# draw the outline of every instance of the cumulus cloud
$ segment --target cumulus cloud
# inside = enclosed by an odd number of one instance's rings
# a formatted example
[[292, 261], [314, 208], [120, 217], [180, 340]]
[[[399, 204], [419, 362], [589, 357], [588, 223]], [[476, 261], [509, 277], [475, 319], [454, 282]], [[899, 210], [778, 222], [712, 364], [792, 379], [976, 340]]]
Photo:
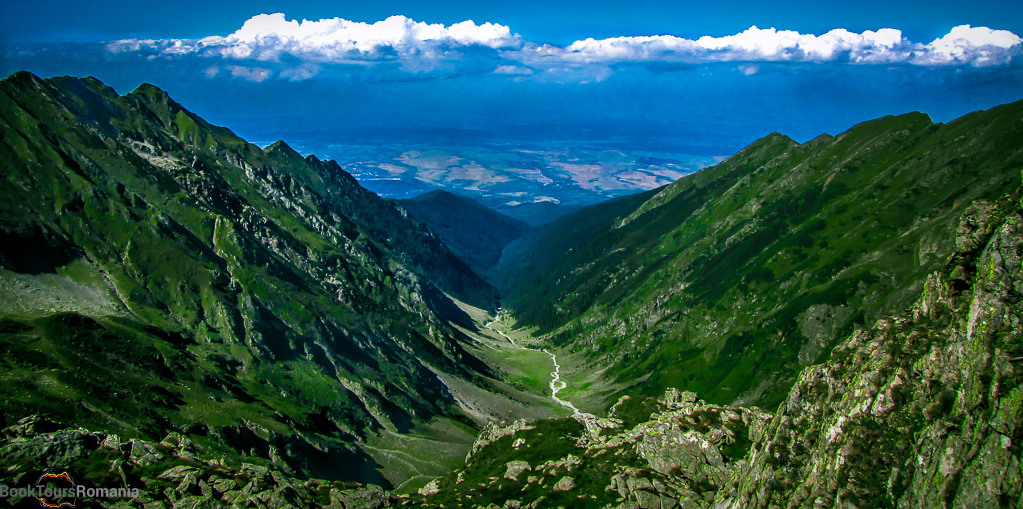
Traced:
[[541, 58], [554, 58], [564, 61], [586, 63], [634, 61], [672, 61], [694, 63], [729, 61], [759, 62], [768, 61], [822, 62], [840, 60], [855, 64], [882, 64], [905, 63], [921, 65], [966, 64], [980, 66], [1004, 64], [1020, 53], [1021, 38], [1011, 32], [964, 25], [954, 28], [949, 34], [926, 45], [909, 41], [899, 30], [887, 28], [876, 31], [853, 32], [838, 28], [819, 36], [784, 30], [751, 28], [739, 34], [721, 37], [705, 36], [695, 40], [671, 36], [620, 37], [597, 40], [591, 38], [575, 42], [563, 49], [547, 46], [528, 49], [542, 54]]
[[926, 46], [926, 51], [916, 56], [914, 63], [926, 65], [968, 63], [979, 66], [1004, 64], [1010, 62], [1013, 55], [1018, 54], [1022, 39], [1012, 32], [1003, 30], [993, 30], [986, 27], [972, 27], [968, 25], [961, 25], [952, 29], [949, 34], [935, 40]]
[[[403, 16], [394, 16], [371, 24], [338, 18], [309, 21], [288, 20], [282, 13], [254, 15], [241, 28], [226, 37], [212, 36], [200, 39], [120, 40], [105, 45], [108, 52], [118, 54], [136, 53], [147, 58], [196, 58], [226, 60], [235, 65], [224, 65], [232, 76], [260, 82], [276, 74], [277, 78], [298, 81], [314, 77], [329, 65], [353, 65], [378, 68], [369, 75], [439, 76], [469, 72], [505, 75], [514, 80], [596, 82], [607, 78], [617, 64], [630, 63], [704, 64], [718, 62], [740, 62], [743, 74], [756, 74], [760, 62], [835, 62], [854, 65], [897, 64], [932, 66], [965, 65], [980, 67], [1008, 64], [1023, 51], [1023, 39], [1011, 32], [967, 25], [957, 26], [946, 35], [927, 44], [910, 41], [898, 29], [886, 28], [858, 33], [839, 28], [820, 35], [754, 27], [734, 35], [689, 39], [668, 35], [578, 40], [565, 47], [525, 41], [507, 26], [488, 22], [478, 25], [470, 20], [448, 26], [415, 21]], [[208, 77], [215, 77], [221, 68], [204, 64], [202, 68]]]
[[414, 21], [404, 16], [393, 16], [372, 24], [337, 18], [309, 21], [287, 20], [283, 13], [257, 15], [247, 20], [239, 30], [225, 37], [211, 36], [196, 40], [173, 39], [165, 40], [147, 40], [129, 39], [116, 41], [108, 45], [108, 50], [116, 53], [130, 51], [150, 50], [169, 55], [194, 54], [204, 56], [277, 62], [285, 55], [316, 63], [351, 63], [407, 57], [423, 59], [436, 58], [458, 58], [457, 47], [478, 46], [493, 48], [515, 47], [522, 44], [520, 38], [512, 34], [507, 26], [487, 22], [479, 26], [470, 20], [447, 26]]

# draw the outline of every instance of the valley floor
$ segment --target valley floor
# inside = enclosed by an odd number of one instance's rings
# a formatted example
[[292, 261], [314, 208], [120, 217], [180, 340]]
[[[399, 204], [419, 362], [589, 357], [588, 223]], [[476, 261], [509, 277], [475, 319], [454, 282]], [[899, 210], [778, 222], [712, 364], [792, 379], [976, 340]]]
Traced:
[[[572, 416], [577, 409], [564, 399], [552, 397], [552, 389], [569, 385], [559, 377], [568, 375], [563, 366], [559, 371], [552, 360], [556, 356], [564, 364], [565, 354], [553, 354], [536, 348], [539, 340], [526, 330], [512, 328], [505, 316], [493, 316], [486, 311], [455, 300], [459, 307], [472, 321], [456, 327], [465, 335], [465, 349], [494, 369], [494, 377], [480, 380], [468, 380], [433, 369], [435, 374], [445, 385], [466, 415], [480, 428], [491, 422], [546, 419]], [[395, 486], [395, 493], [413, 493], [431, 480], [462, 466], [466, 456], [476, 438], [477, 432], [465, 424], [446, 418], [437, 418], [427, 423], [418, 425], [408, 434], [400, 434], [384, 430], [369, 439], [366, 448], [380, 466], [380, 470]]]
[[602, 414], [616, 398], [612, 395], [631, 384], [611, 384], [602, 379], [604, 370], [578, 354], [565, 349], [547, 347], [543, 337], [535, 335], [533, 330], [513, 327], [513, 318], [499, 311], [496, 317], [484, 310], [456, 301], [460, 309], [471, 318], [474, 330], [458, 327], [472, 341], [465, 348], [497, 371], [494, 390], [482, 390], [452, 377], [440, 374], [464, 410], [480, 423], [490, 420], [511, 420], [562, 417], [583, 414]]

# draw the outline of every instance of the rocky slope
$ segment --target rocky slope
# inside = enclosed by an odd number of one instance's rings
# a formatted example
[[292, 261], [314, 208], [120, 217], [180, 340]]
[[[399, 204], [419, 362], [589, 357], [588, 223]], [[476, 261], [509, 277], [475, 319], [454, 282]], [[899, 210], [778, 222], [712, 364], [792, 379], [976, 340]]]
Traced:
[[[802, 145], [778, 133], [765, 137], [721, 163], [681, 179], [630, 207], [622, 200], [567, 216], [510, 245], [501, 264], [520, 280], [503, 302], [524, 324], [538, 326], [558, 344], [584, 354], [614, 382], [641, 381], [636, 390], [655, 396], [669, 387], [685, 387], [718, 404], [757, 404], [774, 409], [785, 397], [800, 368], [825, 360], [841, 337], [873, 320], [886, 310], [905, 308], [919, 296], [927, 275], [942, 266], [954, 249], [951, 231], [965, 208], [976, 199], [994, 199], [1019, 186], [1023, 152], [1023, 101], [968, 115], [948, 124], [933, 124], [925, 114], [915, 113], [867, 121], [837, 136], [823, 135]], [[585, 211], [590, 219], [590, 223], [576, 220]]]
[[9, 424], [37, 412], [55, 421], [132, 438], [156, 440], [173, 431], [189, 436], [217, 455], [259, 458], [295, 475], [387, 483], [360, 444], [376, 429], [404, 433], [436, 416], [463, 417], [437, 372], [469, 380], [488, 374], [489, 369], [462, 349], [463, 336], [445, 320], [456, 308], [441, 291], [488, 307], [495, 293], [424, 226], [408, 219], [404, 210], [363, 189], [334, 163], [301, 156], [281, 141], [261, 149], [197, 117], [150, 84], [122, 97], [95, 79], [42, 78], [21, 71], [0, 82], [0, 154], [5, 178], [0, 181], [0, 341], [4, 356], [0, 388], [0, 416]]
[[[187, 437], [172, 432], [159, 441], [132, 439], [124, 440], [116, 435], [77, 429], [59, 429], [57, 424], [33, 415], [3, 430], [6, 439], [0, 450], [13, 486], [24, 487], [35, 482], [40, 474], [29, 466], [41, 463], [64, 466], [60, 473], [72, 471], [71, 482], [52, 483], [53, 488], [125, 490], [113, 496], [92, 496], [44, 497], [54, 508], [63, 503], [71, 506], [122, 507], [170, 508], [257, 507], [273, 509], [299, 508], [377, 509], [390, 506], [401, 500], [377, 486], [315, 479], [297, 480], [277, 469], [256, 464], [200, 459], [201, 449]], [[34, 496], [15, 495], [4, 500], [15, 507], [40, 507], [40, 501]]]
[[834, 351], [828, 362], [805, 369], [728, 488], [718, 494], [718, 507], [1016, 507], [1023, 503], [1023, 473], [1020, 460], [1023, 429], [1023, 285], [1023, 213], [1018, 194], [1005, 200], [975, 203], [965, 214], [955, 236], [956, 250], [942, 270], [928, 277], [922, 298], [908, 311], [883, 318], [845, 339]]

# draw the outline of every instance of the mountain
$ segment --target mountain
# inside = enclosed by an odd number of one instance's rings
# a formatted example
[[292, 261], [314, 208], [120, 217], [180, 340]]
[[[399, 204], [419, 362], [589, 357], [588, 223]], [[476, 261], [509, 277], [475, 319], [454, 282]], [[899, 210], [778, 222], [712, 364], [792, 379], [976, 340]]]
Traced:
[[533, 226], [538, 226], [552, 221], [564, 215], [579, 209], [582, 206], [576, 205], [561, 205], [550, 202], [536, 202], [512, 206], [502, 206], [494, 208], [499, 212], [510, 217], [514, 218]]
[[225, 458], [261, 461], [291, 475], [387, 483], [376, 460], [390, 454], [368, 446], [404, 433], [461, 437], [419, 465], [446, 461], [470, 440], [471, 421], [459, 408], [441, 377], [480, 381], [492, 370], [462, 348], [467, 337], [448, 321], [459, 321], [459, 310], [444, 292], [484, 307], [492, 305], [494, 292], [424, 226], [408, 219], [401, 208], [369, 192], [331, 161], [302, 156], [280, 141], [261, 149], [194, 115], [151, 84], [122, 96], [93, 78], [42, 78], [20, 71], [0, 82], [0, 155], [6, 177], [0, 181], [0, 335], [5, 361], [0, 388], [0, 413], [9, 426], [31, 415], [132, 439], [157, 441], [174, 432]]
[[[775, 132], [718, 164], [681, 179], [640, 200], [599, 205], [562, 218], [508, 248], [511, 259], [500, 262], [509, 272], [495, 281], [521, 280], [502, 302], [526, 326], [537, 326], [557, 343], [585, 355], [609, 380], [639, 385], [633, 390], [656, 396], [669, 387], [688, 388], [715, 404], [755, 404], [774, 409], [785, 397], [800, 368], [825, 360], [840, 338], [876, 319], [882, 311], [903, 308], [920, 296], [926, 275], [941, 267], [953, 252], [953, 238], [948, 234], [969, 204], [978, 199], [994, 199], [1019, 186], [1023, 144], [1020, 123], [1023, 101], [968, 115], [948, 124], [936, 124], [920, 112], [866, 121], [837, 136], [823, 135], [802, 145]], [[581, 227], [582, 216], [593, 222]]]
[[[558, 257], [573, 252], [576, 247], [596, 237], [609, 227], [615, 218], [628, 214], [656, 194], [655, 190], [611, 200], [577, 210], [549, 223], [542, 224], [507, 245], [497, 266], [492, 270], [492, 279], [505, 296], [504, 302], [514, 309], [525, 308], [516, 304], [518, 296], [529, 293], [528, 287], [547, 274], [549, 268], [558, 263]], [[541, 324], [538, 320], [534, 325]]]
[[[413, 495], [400, 497], [374, 487], [312, 479], [299, 483], [277, 470], [251, 464], [223, 464], [193, 460], [197, 444], [176, 434], [156, 444], [135, 440], [123, 445], [116, 437], [83, 429], [60, 429], [50, 422], [29, 418], [5, 429], [0, 456], [10, 466], [41, 455], [52, 463], [91, 467], [86, 480], [105, 486], [146, 486], [134, 503], [150, 505], [248, 504], [272, 508], [305, 507], [385, 508], [390, 507], [605, 507], [610, 508], [933, 507], [1013, 507], [1023, 496], [1019, 443], [1023, 432], [1023, 388], [1020, 293], [1023, 283], [1023, 204], [1018, 190], [995, 201], [974, 201], [948, 233], [955, 245], [947, 263], [925, 279], [923, 295], [906, 309], [886, 314], [842, 338], [827, 361], [803, 369], [784, 401], [774, 413], [756, 407], [711, 405], [692, 392], [669, 389], [661, 397], [623, 396], [604, 418], [582, 413], [574, 418], [492, 423], [475, 439], [461, 468], [433, 480]], [[161, 472], [146, 478], [133, 473]]]
[[413, 219], [425, 223], [453, 253], [463, 260], [476, 274], [483, 275], [497, 264], [506, 245], [530, 229], [526, 223], [516, 220], [490, 209], [471, 198], [461, 196], [442, 190], [436, 190], [415, 197], [398, 201]]
[[[150, 84], [122, 96], [93, 78], [49, 78], [19, 72], [0, 82], [0, 155], [6, 178], [0, 181], [0, 392], [0, 480], [6, 486], [69, 482], [103, 488], [79, 498], [86, 503], [138, 507], [585, 507], [1009, 507], [1021, 501], [1023, 260], [1023, 100], [938, 125], [920, 112], [878, 119], [801, 144], [775, 132], [714, 166], [660, 188], [580, 209], [507, 242], [486, 283], [405, 206], [368, 192], [334, 162], [300, 154], [281, 141], [261, 149], [197, 117]], [[438, 193], [423, 200], [435, 222], [509, 232], [463, 199]], [[16, 492], [8, 503], [35, 506], [37, 499]], [[564, 399], [603, 411], [599, 416], [580, 411]], [[500, 317], [486, 313], [502, 293]], [[509, 311], [525, 328], [509, 330]]]
[[623, 396], [604, 418], [584, 414], [576, 418], [490, 425], [476, 440], [463, 468], [434, 482], [411, 501], [417, 507], [528, 507], [698, 508], [925, 507], [1013, 507], [1023, 500], [1020, 440], [1023, 435], [1023, 386], [1020, 291], [1023, 287], [1023, 206], [1020, 189], [1011, 189], [1011, 194], [971, 204], [945, 233], [953, 242], [951, 252], [936, 271], [925, 277], [920, 297], [904, 309], [885, 312], [854, 332], [844, 334], [826, 361], [802, 369], [778, 410], [708, 404], [692, 392], [669, 389], [660, 398]]

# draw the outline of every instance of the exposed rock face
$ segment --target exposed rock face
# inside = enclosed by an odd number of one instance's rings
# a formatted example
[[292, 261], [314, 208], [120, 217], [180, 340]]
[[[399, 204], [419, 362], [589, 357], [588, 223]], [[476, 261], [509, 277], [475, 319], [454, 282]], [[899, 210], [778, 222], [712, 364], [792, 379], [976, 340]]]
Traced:
[[506, 464], [507, 470], [504, 475], [504, 478], [515, 481], [522, 473], [531, 469], [529, 463], [524, 461], [511, 461]]
[[[40, 462], [47, 465], [68, 465], [84, 456], [104, 442], [104, 435], [80, 429], [63, 429], [46, 433], [42, 430], [57, 428], [58, 424], [33, 416], [22, 419], [15, 425], [2, 430], [8, 440], [0, 449], [0, 456], [10, 471], [12, 467], [22, 463]], [[134, 446], [128, 445], [133, 457], [141, 457], [141, 454], [136, 455]]]
[[477, 451], [491, 443], [503, 437], [513, 435], [519, 431], [533, 429], [534, 427], [525, 420], [519, 420], [509, 424], [502, 422], [493, 422], [487, 425], [484, 429], [478, 436], [473, 445], [466, 459], [468, 462]]
[[555, 483], [552, 489], [555, 491], [567, 491], [571, 490], [575, 487], [575, 483], [573, 478], [568, 476], [564, 476], [556, 483]]
[[927, 278], [923, 297], [911, 310], [879, 320], [873, 327], [859, 330], [837, 347], [828, 362], [804, 370], [784, 403], [766, 427], [767, 432], [754, 442], [748, 461], [718, 498], [717, 507], [1015, 507], [1023, 502], [1023, 476], [1019, 454], [1023, 432], [1023, 339], [1021, 298], [1023, 239], [1023, 219], [1015, 200], [976, 203], [964, 217], [955, 237], [957, 250], [944, 270]]
[[418, 490], [419, 495], [428, 496], [433, 495], [439, 492], [438, 484], [436, 480], [434, 480]]

